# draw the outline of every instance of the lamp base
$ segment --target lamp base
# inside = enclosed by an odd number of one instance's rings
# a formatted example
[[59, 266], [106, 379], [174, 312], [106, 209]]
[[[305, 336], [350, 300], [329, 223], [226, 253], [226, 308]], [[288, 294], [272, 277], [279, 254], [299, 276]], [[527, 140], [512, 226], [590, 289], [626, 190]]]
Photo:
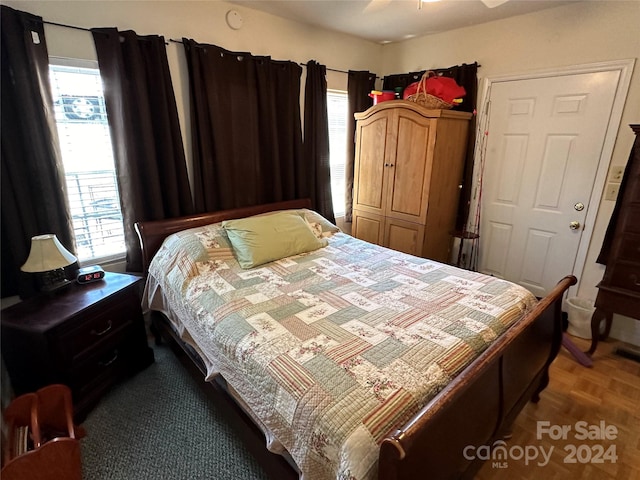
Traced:
[[40, 291], [44, 293], [53, 293], [67, 286], [73, 282], [66, 278], [66, 273], [64, 269], [58, 269], [45, 272], [38, 273], [38, 280]]

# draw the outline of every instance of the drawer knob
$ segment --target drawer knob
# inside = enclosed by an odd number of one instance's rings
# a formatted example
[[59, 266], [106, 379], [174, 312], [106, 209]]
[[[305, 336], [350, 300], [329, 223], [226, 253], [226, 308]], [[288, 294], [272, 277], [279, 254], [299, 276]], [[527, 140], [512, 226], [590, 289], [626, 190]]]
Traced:
[[96, 331], [95, 329], [91, 330], [90, 334], [97, 336], [101, 336], [105, 334], [111, 330], [112, 326], [112, 322], [110, 319], [107, 324], [106, 328], [100, 331]]
[[629, 276], [632, 282], [633, 282], [635, 286], [640, 286], [640, 281], [638, 280], [638, 276], [635, 274], [633, 274]]

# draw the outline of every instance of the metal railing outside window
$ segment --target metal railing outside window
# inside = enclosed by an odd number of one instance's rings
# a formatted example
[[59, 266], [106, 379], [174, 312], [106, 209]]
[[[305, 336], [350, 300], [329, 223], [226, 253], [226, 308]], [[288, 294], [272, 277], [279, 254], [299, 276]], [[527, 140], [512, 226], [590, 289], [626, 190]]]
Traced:
[[115, 173], [112, 169], [82, 172], [70, 172], [65, 174], [68, 198], [72, 219], [77, 251], [79, 258], [103, 258], [121, 254], [124, 250], [124, 240], [123, 221], [117, 194]]

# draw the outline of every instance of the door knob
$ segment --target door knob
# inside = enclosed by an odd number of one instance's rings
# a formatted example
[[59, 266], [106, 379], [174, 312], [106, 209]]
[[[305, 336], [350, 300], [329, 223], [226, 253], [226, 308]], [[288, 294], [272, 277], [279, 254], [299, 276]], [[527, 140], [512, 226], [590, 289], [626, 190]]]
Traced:
[[584, 208], [584, 204], [580, 202], [579, 202], [574, 205], [574, 209], [577, 211], [582, 211]]
[[570, 222], [569, 226], [571, 230], [577, 230], [581, 227], [580, 222], [576, 221], [571, 221], [573, 222]]

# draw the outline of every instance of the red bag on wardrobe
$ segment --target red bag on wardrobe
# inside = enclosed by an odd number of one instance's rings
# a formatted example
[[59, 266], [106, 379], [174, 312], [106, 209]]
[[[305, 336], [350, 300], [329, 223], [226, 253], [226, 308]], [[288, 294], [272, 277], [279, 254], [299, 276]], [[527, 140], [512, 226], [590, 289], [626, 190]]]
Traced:
[[[458, 85], [456, 81], [452, 78], [443, 76], [438, 76], [433, 72], [428, 72], [428, 77], [426, 80], [426, 93], [439, 98], [448, 103], [454, 103], [453, 100], [466, 96], [466, 91], [463, 87]], [[403, 93], [403, 98], [405, 99], [417, 92], [420, 81], [413, 83], [406, 87]]]

